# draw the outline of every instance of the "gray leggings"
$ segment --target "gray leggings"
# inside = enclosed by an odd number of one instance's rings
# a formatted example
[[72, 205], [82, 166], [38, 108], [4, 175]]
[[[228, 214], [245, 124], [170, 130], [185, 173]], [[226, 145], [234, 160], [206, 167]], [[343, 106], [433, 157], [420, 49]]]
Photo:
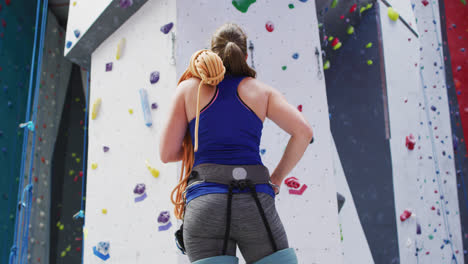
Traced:
[[[210, 257], [222, 255], [223, 246], [226, 223], [227, 194], [214, 193], [200, 196], [190, 201], [187, 205], [185, 211], [183, 230], [183, 236], [186, 252], [191, 262]], [[250, 193], [235, 193], [232, 197], [231, 226], [226, 255], [236, 256], [236, 242], [242, 254], [247, 263], [251, 263], [271, 254], [274, 253], [271, 242], [254, 199]], [[281, 221], [275, 207], [275, 199], [268, 194], [259, 192], [258, 197], [261, 203], [275, 240], [278, 250], [288, 248], [288, 239]]]

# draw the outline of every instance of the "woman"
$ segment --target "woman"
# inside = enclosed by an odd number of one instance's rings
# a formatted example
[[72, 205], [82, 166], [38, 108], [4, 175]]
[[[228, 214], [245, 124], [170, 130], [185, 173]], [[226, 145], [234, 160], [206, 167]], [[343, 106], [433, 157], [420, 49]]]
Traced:
[[[211, 50], [201, 50], [192, 55], [189, 67], [180, 79], [173, 104], [160, 141], [160, 156], [163, 163], [182, 161], [182, 171], [179, 183], [171, 194], [171, 200], [176, 205], [175, 216], [184, 220], [182, 231], [185, 250], [192, 263], [237, 263], [236, 252], [236, 243], [247, 263], [298, 263], [293, 249], [289, 247], [286, 233], [276, 210], [274, 197], [279, 191], [279, 185], [301, 158], [313, 137], [311, 126], [296, 108], [287, 102], [282, 94], [275, 89], [255, 79], [257, 73], [247, 65], [247, 37], [240, 27], [230, 22], [221, 26], [213, 35], [211, 41]], [[281, 160], [271, 175], [261, 161], [259, 147], [263, 124], [267, 117], [292, 136], [291, 137]], [[176, 191], [176, 202], [172, 199]]]

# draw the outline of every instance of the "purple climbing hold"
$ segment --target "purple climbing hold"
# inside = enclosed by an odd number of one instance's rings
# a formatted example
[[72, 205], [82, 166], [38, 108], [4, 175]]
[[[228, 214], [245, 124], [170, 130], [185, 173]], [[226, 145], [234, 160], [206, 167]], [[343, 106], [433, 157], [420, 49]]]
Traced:
[[108, 152], [109, 151], [109, 147], [105, 146], [103, 146], [103, 150], [104, 152]]
[[133, 0], [120, 0], [120, 7], [125, 9], [126, 8], [127, 8], [133, 5]]
[[112, 71], [113, 65], [113, 64], [114, 63], [110, 62], [106, 64], [106, 72], [111, 71]]
[[431, 110], [434, 111], [438, 110], [437, 109], [435, 106], [431, 106]]
[[169, 211], [162, 211], [159, 216], [158, 219], [158, 223], [160, 223], [164, 224], [168, 222], [170, 218], [170, 216]]
[[173, 25], [173, 22], [171, 22], [165, 25], [160, 28], [161, 32], [165, 33], [163, 34], [168, 34], [173, 27], [174, 23]]
[[137, 184], [136, 187], [135, 187], [133, 192], [136, 194], [142, 195], [141, 194], [145, 193], [146, 187], [144, 183], [139, 183], [141, 184]]
[[150, 76], [150, 83], [153, 84], [157, 83], [158, 82], [160, 77], [160, 73], [157, 71], [155, 71], [151, 73]]
[[158, 105], [156, 103], [152, 103], [151, 108], [153, 109], [157, 109]]
[[421, 234], [421, 227], [419, 223], [417, 223], [416, 233], [419, 235]]
[[458, 149], [458, 137], [455, 135], [453, 135], [453, 147], [455, 151]]

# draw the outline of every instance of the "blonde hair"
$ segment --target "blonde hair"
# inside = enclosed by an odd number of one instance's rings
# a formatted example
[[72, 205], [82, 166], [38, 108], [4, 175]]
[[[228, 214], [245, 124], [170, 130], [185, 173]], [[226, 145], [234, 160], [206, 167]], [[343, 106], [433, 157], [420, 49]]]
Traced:
[[[182, 145], [183, 151], [182, 167], [179, 182], [171, 193], [171, 202], [175, 205], [174, 214], [177, 219], [182, 219], [184, 214], [185, 200], [184, 192], [187, 186], [187, 180], [191, 173], [194, 162], [194, 154], [198, 149], [198, 133], [200, 109], [199, 103], [200, 91], [203, 84], [215, 86], [223, 80], [226, 69], [223, 65], [222, 59], [215, 53], [209, 50], [204, 49], [196, 52], [191, 57], [188, 69], [183, 74], [179, 80], [178, 84], [187, 79], [194, 77], [201, 79], [198, 89], [197, 100], [197, 104], [195, 130], [195, 149], [193, 147], [189, 129], [187, 129]], [[176, 192], [175, 200], [173, 199]]]

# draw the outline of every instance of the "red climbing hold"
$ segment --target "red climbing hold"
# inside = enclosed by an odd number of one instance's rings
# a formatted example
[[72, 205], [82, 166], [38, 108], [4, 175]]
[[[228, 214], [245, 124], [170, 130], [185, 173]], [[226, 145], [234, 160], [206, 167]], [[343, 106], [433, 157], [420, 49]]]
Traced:
[[272, 32], [274, 30], [274, 26], [272, 22], [271, 21], [267, 21], [265, 26], [267, 31], [270, 32]]
[[422, 0], [422, 4], [425, 6], [426, 6], [430, 3], [426, 0]]
[[298, 108], [299, 111], [302, 112], [302, 105], [299, 105]]
[[344, 17], [346, 16], [342, 15], [341, 14], [340, 19], [344, 19]]
[[80, 177], [84, 176], [83, 175], [83, 171], [80, 171], [79, 174]]
[[300, 184], [298, 181], [298, 179], [294, 177], [290, 177], [286, 179], [285, 180], [285, 184], [289, 187], [296, 189], [299, 188]]
[[42, 157], [41, 158], [42, 163], [45, 163], [45, 159], [46, 158]]
[[410, 135], [406, 137], [406, 146], [409, 150], [413, 150], [416, 142], [416, 140], [412, 134], [410, 134]]
[[406, 210], [400, 215], [400, 219], [402, 222], [406, 220], [410, 217], [412, 213], [410, 211]]
[[338, 38], [335, 37], [332, 42], [331, 45], [334, 47], [335, 46], [340, 42]]
[[349, 11], [349, 13], [350, 13], [354, 12], [357, 8], [357, 4], [355, 4], [352, 6], [351, 7]]
[[9, 6], [11, 2], [11, 0], [5, 0], [6, 5]]
[[6, 27], [6, 22], [3, 18], [2, 20], [2, 26], [5, 27]]

